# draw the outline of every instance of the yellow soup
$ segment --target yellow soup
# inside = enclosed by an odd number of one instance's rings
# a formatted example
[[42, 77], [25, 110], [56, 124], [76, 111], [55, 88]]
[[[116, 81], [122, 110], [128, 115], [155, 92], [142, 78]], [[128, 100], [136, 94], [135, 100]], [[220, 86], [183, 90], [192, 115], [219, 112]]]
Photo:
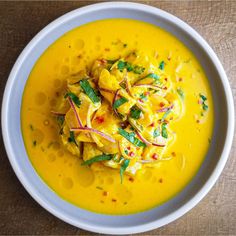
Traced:
[[109, 19], [86, 24], [65, 34], [49, 47], [36, 63], [28, 79], [23, 96], [21, 113], [22, 131], [29, 158], [37, 172], [52, 190], [62, 198], [84, 209], [107, 214], [126, 214], [140, 212], [156, 206], [170, 199], [184, 188], [197, 172], [208, 150], [213, 128], [213, 106], [210, 88], [203, 70], [194, 55], [175, 37], [162, 29], [147, 23], [125, 19]]

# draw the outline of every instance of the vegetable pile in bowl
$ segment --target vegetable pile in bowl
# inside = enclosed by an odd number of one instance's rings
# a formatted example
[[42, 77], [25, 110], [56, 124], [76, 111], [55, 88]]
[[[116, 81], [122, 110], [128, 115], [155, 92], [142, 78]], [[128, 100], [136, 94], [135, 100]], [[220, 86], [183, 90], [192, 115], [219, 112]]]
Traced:
[[151, 58], [134, 51], [123, 58], [114, 59], [114, 60], [102, 58], [95, 60], [92, 66], [68, 77], [66, 89], [57, 106], [51, 113], [56, 116], [60, 128], [59, 132], [63, 145], [73, 154], [83, 159], [82, 165], [92, 165], [97, 162], [111, 168], [119, 169], [122, 183], [123, 175], [126, 174], [135, 175], [137, 171], [145, 167], [155, 167], [159, 161], [169, 159], [165, 155], [167, 148], [174, 142], [175, 136], [171, 129], [171, 124], [183, 114], [182, 94], [180, 89], [174, 87], [169, 75], [165, 74], [165, 63], [157, 60], [155, 56]]

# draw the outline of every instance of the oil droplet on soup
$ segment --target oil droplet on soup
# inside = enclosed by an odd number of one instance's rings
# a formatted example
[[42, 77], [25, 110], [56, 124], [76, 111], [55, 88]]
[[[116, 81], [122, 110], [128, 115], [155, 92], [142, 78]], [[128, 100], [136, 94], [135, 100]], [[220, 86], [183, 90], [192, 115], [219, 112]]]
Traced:
[[[190, 50], [172, 35], [162, 29], [146, 23], [127, 19], [109, 19], [86, 24], [67, 33], [53, 43], [43, 54], [39, 59], [32, 70], [27, 82], [22, 100], [21, 117], [22, 132], [26, 149], [30, 160], [38, 173], [53, 191], [66, 200], [80, 207], [91, 211], [108, 214], [125, 214], [141, 212], [163, 203], [178, 194], [189, 182], [197, 172], [209, 148], [214, 123], [213, 116], [214, 112], [211, 91], [206, 77], [200, 64]], [[106, 167], [97, 163], [90, 166], [82, 166], [81, 158], [70, 153], [64, 146], [59, 136], [60, 129], [55, 116], [50, 112], [55, 111], [60, 102], [67, 85], [67, 78], [71, 75], [92, 67], [92, 62], [99, 58], [114, 60], [120, 58], [125, 58], [128, 52], [138, 51], [144, 57], [154, 57], [159, 63], [153, 67], [159, 67], [162, 61], [167, 79], [173, 82], [176, 96], [181, 96], [183, 108], [183, 115], [171, 125], [170, 129], [176, 134], [176, 138], [168, 149], [163, 161], [158, 161], [154, 168], [148, 166], [133, 176], [125, 175], [121, 184], [119, 170]], [[208, 110], [207, 115], [203, 117], [199, 108], [203, 105], [199, 103], [199, 93], [207, 94]], [[157, 98], [154, 105], [158, 107], [162, 105]], [[67, 110], [69, 104], [65, 103], [63, 109]], [[104, 147], [105, 151], [113, 146], [111, 145]], [[149, 119], [147, 114], [144, 119]]]

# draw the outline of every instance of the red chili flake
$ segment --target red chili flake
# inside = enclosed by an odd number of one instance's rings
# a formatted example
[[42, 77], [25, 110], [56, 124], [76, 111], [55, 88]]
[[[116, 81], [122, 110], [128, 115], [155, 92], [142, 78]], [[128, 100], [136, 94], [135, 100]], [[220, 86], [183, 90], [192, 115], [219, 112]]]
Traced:
[[167, 87], [162, 88], [165, 90], [167, 90]]
[[131, 151], [129, 154], [129, 156], [133, 157], [135, 154], [135, 153]]
[[179, 82], [183, 81], [183, 80], [180, 76], [179, 81]]
[[165, 103], [161, 102], [160, 102], [159, 106], [162, 107], [164, 107]]
[[169, 79], [167, 78], [163, 79], [166, 81]]
[[112, 202], [116, 202], [117, 200], [113, 198], [112, 197]]
[[154, 122], [149, 125], [152, 127], [154, 127]]
[[108, 194], [107, 190], [106, 192], [105, 190], [103, 193], [103, 196], [107, 196]]
[[94, 119], [98, 122], [96, 123], [99, 123], [100, 124], [104, 122], [104, 117], [101, 117], [99, 116]]
[[139, 102], [143, 103], [143, 100], [142, 99], [138, 99]]
[[161, 177], [159, 180], [159, 183], [163, 183], [163, 179]]
[[128, 150], [132, 149], [129, 147], [131, 146], [127, 147]]
[[175, 152], [170, 153], [173, 154], [171, 155], [175, 157], [176, 155], [176, 153]]
[[60, 95], [60, 93], [58, 91], [55, 93], [58, 98]]
[[150, 93], [151, 92], [147, 91], [145, 92], [144, 93], [145, 97], [146, 96], [150, 95]]
[[156, 160], [158, 159], [158, 156], [155, 152], [152, 156], [153, 159]]
[[200, 120], [196, 120], [197, 123], [200, 123]]
[[132, 182], [134, 181], [134, 178], [130, 177], [129, 176], [129, 181]]

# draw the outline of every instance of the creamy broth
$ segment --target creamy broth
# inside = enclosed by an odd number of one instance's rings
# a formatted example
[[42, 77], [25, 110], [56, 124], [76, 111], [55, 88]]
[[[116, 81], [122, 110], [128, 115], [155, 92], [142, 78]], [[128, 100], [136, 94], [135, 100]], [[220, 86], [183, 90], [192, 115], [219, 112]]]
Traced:
[[[108, 214], [126, 214], [140, 212], [156, 206], [173, 197], [183, 189], [195, 175], [205, 157], [210, 143], [213, 127], [213, 107], [211, 91], [207, 79], [201, 66], [190, 50], [175, 37], [162, 29], [147, 23], [125, 19], [111, 19], [90, 23], [69, 31], [50, 46], [37, 61], [28, 79], [23, 96], [21, 112], [22, 133], [30, 161], [40, 176], [54, 192], [67, 201], [87, 210]], [[133, 50], [138, 50], [147, 56], [155, 57], [159, 60], [165, 62], [165, 72], [177, 88], [181, 88], [184, 110], [182, 116], [170, 125], [171, 130], [176, 134], [174, 141], [165, 152], [166, 160], [160, 162], [153, 168], [144, 168], [134, 176], [124, 175], [124, 179], [121, 184], [119, 171], [99, 165], [94, 165], [90, 167], [81, 165], [82, 161], [79, 157], [68, 152], [62, 144], [58, 134], [59, 130], [55, 117], [51, 114], [65, 86], [67, 77], [87, 67], [91, 67], [92, 63], [98, 58], [115, 58], [123, 56]], [[201, 109], [206, 102], [207, 111]], [[203, 100], [199, 95], [204, 94]]]

